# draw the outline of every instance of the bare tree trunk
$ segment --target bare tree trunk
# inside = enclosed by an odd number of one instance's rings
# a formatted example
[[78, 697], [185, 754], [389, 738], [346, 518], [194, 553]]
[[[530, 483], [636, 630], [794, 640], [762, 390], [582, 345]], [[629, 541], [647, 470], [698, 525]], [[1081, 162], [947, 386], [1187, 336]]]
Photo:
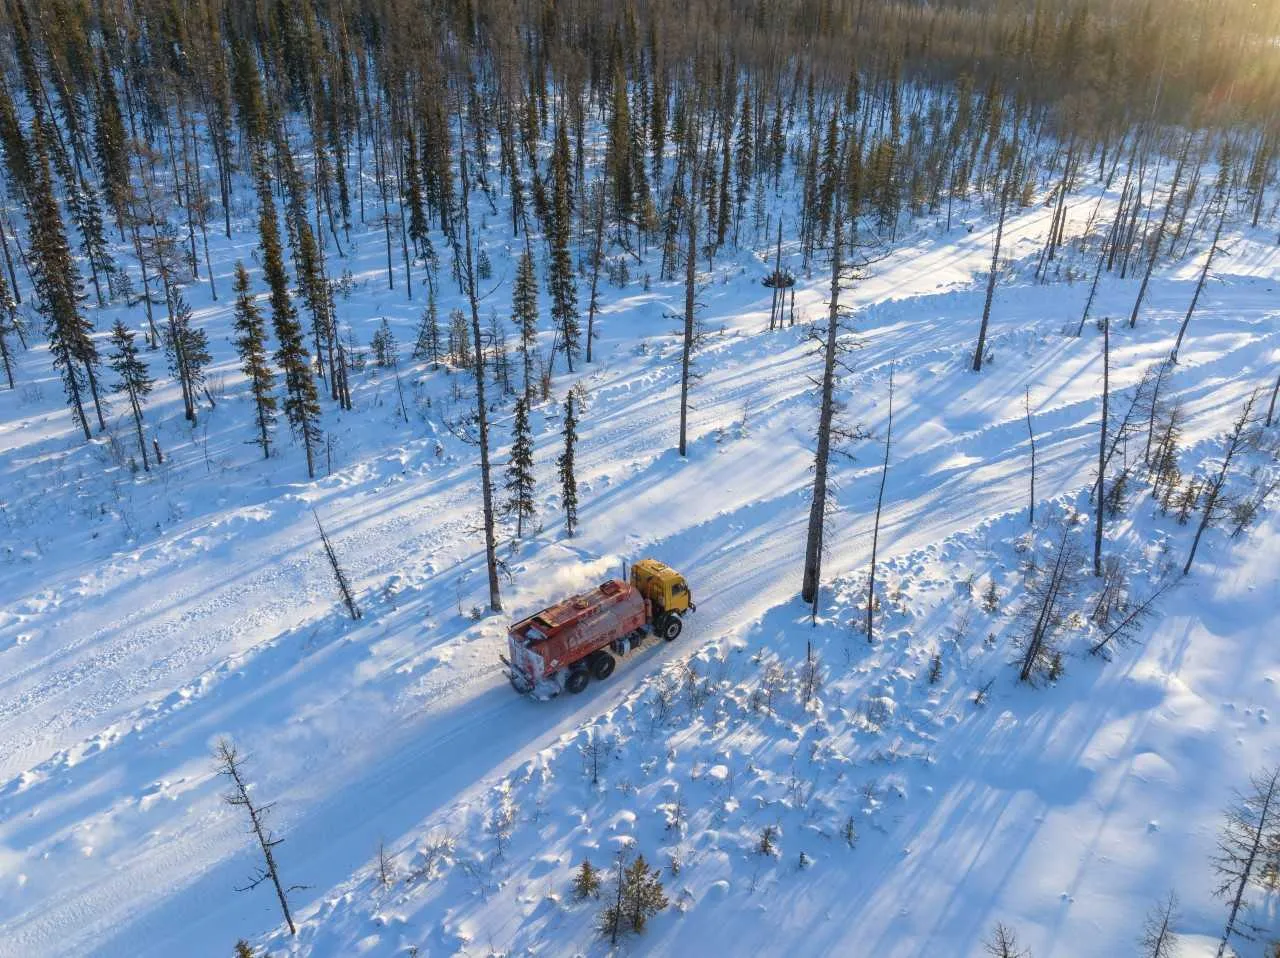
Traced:
[[1197, 305], [1213, 261], [1224, 224], [1227, 208], [1226, 196], [1219, 196], [1221, 209], [1218, 221], [1191, 303], [1180, 327], [1176, 341], [1170, 357], [1172, 362], [1176, 363], [1178, 353], [1194, 311]]
[[889, 383], [889, 401], [885, 443], [885, 450], [873, 528], [873, 535], [867, 598], [866, 634], [868, 643], [873, 642], [874, 610], [874, 597], [879, 528], [890, 457], [893, 415], [893, 390], [894, 368], [891, 363]]
[[1016, 154], [1011, 163], [1002, 191], [991, 266], [987, 286], [983, 312], [977, 344], [974, 355], [972, 367], [974, 372], [980, 372], [982, 367], [991, 309], [996, 284], [1002, 237], [1011, 188], [1017, 163]]
[[493, 613], [502, 611], [496, 554], [495, 523], [489, 456], [487, 410], [485, 399], [485, 374], [480, 322], [472, 252], [472, 236], [469, 211], [470, 181], [466, 166], [465, 136], [459, 105], [457, 115], [461, 153], [459, 159], [461, 177], [465, 249], [463, 266], [472, 321], [473, 339], [473, 364], [476, 393], [476, 404], [479, 439], [485, 549], [490, 597], [490, 609]]
[[1277, 399], [1277, 395], [1280, 394], [1280, 375], [1278, 375], [1271, 397], [1266, 418], [1265, 424], [1268, 428], [1273, 424], [1275, 410]]
[[775, 328], [775, 318], [778, 327], [782, 327], [781, 315], [782, 309], [779, 302], [780, 297], [785, 298], [785, 292], [778, 281], [781, 275], [780, 266], [782, 230], [782, 216], [779, 212], [776, 251], [775, 257], [774, 286], [771, 306], [770, 323], [769, 328], [772, 332]]
[[1102, 408], [1100, 428], [1098, 474], [1096, 489], [1096, 510], [1093, 565], [1095, 576], [1102, 577], [1102, 552], [1105, 482], [1105, 474], [1107, 462], [1107, 440], [1109, 389], [1109, 318], [1103, 318], [1103, 373]]
[[1236, 454], [1246, 439], [1246, 428], [1252, 420], [1252, 410], [1257, 398], [1256, 389], [1247, 401], [1228, 439], [1227, 446], [1219, 472], [1209, 484], [1206, 491], [1201, 518], [1187, 559], [1183, 571], [1184, 576], [1189, 574], [1200, 540], [1206, 528], [1218, 518], [1217, 511], [1230, 466]]
[[1025, 387], [1024, 399], [1030, 446], [1030, 485], [1029, 508], [1029, 524], [1034, 525], [1035, 506], [1036, 502], [1035, 485], [1036, 468], [1035, 441], [1029, 398], [1029, 387]]
[[803, 599], [809, 603], [816, 603], [820, 584], [823, 532], [826, 508], [828, 463], [830, 450], [830, 436], [834, 411], [834, 390], [837, 343], [839, 323], [839, 299], [842, 263], [841, 259], [843, 240], [842, 188], [838, 183], [835, 192], [835, 206], [830, 301], [825, 347], [822, 392], [815, 461], [815, 476], [808, 527], [802, 594]]
[[1189, 134], [1180, 152], [1162, 217], [1151, 245], [1151, 250], [1140, 288], [1129, 321], [1129, 327], [1134, 328], [1156, 262], [1163, 242], [1178, 186], [1184, 170], [1191, 142], [1191, 137]]

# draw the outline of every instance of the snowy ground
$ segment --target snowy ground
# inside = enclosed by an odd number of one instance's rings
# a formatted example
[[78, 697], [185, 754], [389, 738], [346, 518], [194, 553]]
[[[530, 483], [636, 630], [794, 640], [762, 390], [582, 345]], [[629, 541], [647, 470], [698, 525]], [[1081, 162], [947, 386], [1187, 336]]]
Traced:
[[[1025, 386], [1036, 418], [1040, 511], [1085, 506], [1096, 457], [1101, 338], [1093, 327], [1074, 337], [1088, 282], [1035, 286], [1029, 279], [1051, 210], [1020, 210], [1005, 232], [1012, 265], [994, 306], [990, 367], [968, 372], [993, 232], [979, 210], [948, 234], [924, 221], [847, 296], [862, 345], [840, 390], [847, 416], [882, 436], [890, 364], [896, 368], [894, 443], [880, 543], [888, 608], [874, 647], [855, 630], [881, 451], [873, 440], [839, 461], [821, 615], [813, 628], [798, 600], [819, 364], [801, 324], [770, 335], [760, 259], [722, 256], [700, 297], [710, 338], [698, 357], [688, 459], [676, 456], [680, 289], [633, 265], [628, 287], [607, 287], [596, 363], [554, 383], [557, 399], [577, 380], [590, 392], [578, 452], [582, 534], [566, 541], [554, 491], [558, 404], [534, 411], [543, 527], [506, 553], [508, 615], [528, 611], [651, 554], [684, 571], [699, 605], [679, 643], [639, 653], [581, 696], [537, 704], [514, 695], [499, 670], [507, 614], [470, 617], [486, 598], [474, 452], [441, 424], [467, 402], [464, 376], [404, 368], [410, 423], [400, 420], [393, 379], [371, 368], [356, 384], [354, 413], [326, 410], [331, 472], [310, 484], [296, 446], [263, 463], [247, 443], [251, 414], [229, 342], [230, 271], [252, 240], [214, 248], [219, 303], [201, 286], [188, 290], [226, 384], [196, 430], [182, 424], [176, 392], [165, 386], [148, 410], [169, 462], [151, 477], [134, 476], [105, 440], [78, 442], [43, 349], [23, 357], [18, 392], [0, 394], [0, 591], [0, 955], [226, 955], [240, 935], [299, 956], [599, 953], [592, 906], [571, 902], [570, 873], [585, 854], [602, 867], [625, 838], [662, 866], [676, 853], [681, 874], [665, 873], [672, 905], [629, 950], [688, 955], [714, 942], [728, 954], [975, 955], [994, 921], [1010, 923], [1039, 958], [1129, 954], [1146, 909], [1176, 888], [1188, 943], [1216, 941], [1223, 915], [1208, 865], [1221, 809], [1253, 770], [1280, 760], [1273, 731], [1280, 652], [1272, 643], [1280, 600], [1280, 535], [1271, 517], [1243, 541], [1210, 532], [1192, 578], [1169, 597], [1141, 643], [1102, 663], [1071, 639], [1065, 679], [1046, 689], [1015, 684], [1009, 608], [989, 617], [960, 587], [972, 572], [1017, 596], [1015, 540], [1027, 529]], [[1203, 297], [1168, 389], [1189, 411], [1187, 472], [1211, 455], [1247, 393], [1276, 374], [1279, 251], [1268, 235], [1236, 234]], [[236, 892], [255, 869], [254, 851], [212, 768], [211, 745], [224, 734], [241, 744], [259, 797], [273, 801], [280, 862], [304, 926], [296, 941], [281, 937], [270, 891]], [[1200, 268], [1197, 253], [1155, 277], [1139, 327], [1113, 335], [1113, 389], [1129, 388], [1169, 348]], [[426, 290], [387, 289], [379, 230], [355, 238], [353, 293], [338, 302], [340, 320], [364, 343], [385, 315], [407, 351]], [[1128, 517], [1113, 524], [1108, 550], [1181, 560], [1192, 534], [1136, 496]], [[788, 677], [769, 709], [756, 694], [771, 662], [793, 678], [812, 640], [827, 682], [806, 709]], [[316, 538], [312, 508], [319, 512], [361, 596], [362, 620], [345, 618]], [[484, 305], [505, 314], [513, 270], [509, 237], [497, 217], [486, 234], [500, 290]], [[1093, 315], [1127, 317], [1137, 283], [1104, 277]], [[822, 315], [827, 284], [819, 263], [796, 297], [801, 318]], [[610, 754], [598, 786], [584, 777], [580, 747], [594, 737]], [[395, 884], [380, 889], [370, 871], [380, 841], [394, 858]], [[777, 857], [755, 853], [760, 828], [779, 826]], [[1087, 192], [1073, 202], [1077, 232], [1096, 203]], [[676, 797], [688, 804], [684, 828], [666, 827]], [[851, 815], [860, 838], [850, 849], [840, 830]], [[935, 686], [926, 677], [936, 651], [946, 664]], [[987, 706], [974, 707], [973, 692], [994, 678]], [[511, 421], [505, 406], [493, 428], [505, 444]], [[441, 317], [458, 301], [446, 277]]]

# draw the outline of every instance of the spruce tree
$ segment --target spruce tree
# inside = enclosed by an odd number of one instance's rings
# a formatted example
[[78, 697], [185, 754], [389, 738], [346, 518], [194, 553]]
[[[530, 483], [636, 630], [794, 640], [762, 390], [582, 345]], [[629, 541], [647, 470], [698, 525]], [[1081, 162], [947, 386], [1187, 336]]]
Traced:
[[572, 210], [570, 192], [570, 156], [565, 124], [561, 121], [556, 136], [556, 146], [552, 162], [553, 200], [551, 215], [550, 260], [548, 287], [552, 302], [551, 315], [560, 336], [569, 371], [573, 372], [573, 361], [580, 353], [576, 282], [570, 248]]
[[649, 866], [643, 855], [638, 855], [636, 859], [626, 870], [623, 897], [623, 907], [625, 919], [631, 930], [638, 934], [643, 932], [649, 918], [666, 908], [668, 904], [658, 872]]
[[516, 538], [522, 535], [524, 521], [535, 516], [534, 496], [535, 482], [533, 463], [533, 448], [528, 419], [528, 399], [520, 396], [515, 403], [513, 434], [505, 486], [509, 496], [504, 509], [508, 515], [515, 515], [517, 522]]
[[123, 236], [123, 226], [130, 202], [130, 184], [127, 136], [105, 48], [100, 52], [100, 62], [95, 93], [96, 123], [94, 133], [94, 152], [103, 193]]
[[398, 344], [387, 320], [383, 317], [371, 340], [370, 345], [377, 365], [381, 368], [394, 368], [397, 364]]
[[14, 103], [4, 84], [0, 79], [0, 152], [8, 178], [8, 190], [16, 198], [28, 203], [36, 185], [36, 175], [29, 146], [21, 130]]
[[[54, 367], [60, 372], [73, 420], [82, 429], [86, 441], [92, 437], [85, 409], [85, 392], [92, 387], [88, 378], [94, 374], [99, 358], [91, 336], [92, 326], [80, 310], [81, 292], [80, 276], [70, 250], [54, 193], [41, 122], [37, 117], [35, 128], [36, 174], [31, 202], [31, 238], [29, 250], [38, 310], [44, 315]], [[99, 404], [98, 415], [101, 427], [105, 426]]]
[[308, 478], [314, 478], [316, 448], [322, 437], [319, 421], [320, 409], [309, 357], [304, 342], [303, 333], [290, 297], [283, 259], [277, 218], [265, 171], [265, 164], [259, 157], [259, 229], [264, 272], [269, 288], [273, 328], [279, 345], [274, 357], [284, 376], [285, 396], [283, 411], [295, 436], [303, 442], [307, 460]]
[[413, 242], [415, 253], [422, 257], [431, 246], [428, 231], [428, 223], [424, 203], [417, 145], [413, 124], [409, 122], [406, 126], [406, 142], [403, 157], [403, 178], [404, 184], [403, 201], [408, 209], [408, 219], [407, 234]]
[[584, 858], [574, 878], [574, 895], [579, 901], [591, 897], [598, 897], [601, 882], [599, 870], [592, 866], [589, 860]]
[[562, 434], [564, 438], [564, 451], [558, 459], [558, 468], [563, 506], [565, 514], [566, 533], [571, 539], [575, 534], [578, 522], [577, 511], [578, 502], [575, 469], [575, 449], [577, 441], [577, 423], [574, 392], [570, 391], [565, 400]]
[[533, 401], [536, 386], [533, 381], [533, 363], [536, 346], [538, 311], [537, 297], [538, 289], [532, 256], [527, 246], [519, 260], [513, 291], [512, 312], [518, 329], [523, 375], [524, 396], [527, 403]]
[[242, 261], [237, 261], [234, 288], [236, 299], [234, 307], [236, 336], [235, 345], [241, 361], [241, 367], [248, 380], [255, 407], [255, 420], [258, 432], [257, 442], [267, 459], [270, 454], [271, 434], [275, 424], [277, 404], [274, 394], [274, 377], [268, 362], [265, 324], [260, 310], [250, 289], [249, 277]]
[[172, 317], [165, 331], [165, 345], [169, 355], [170, 370], [181, 386], [185, 418], [194, 425], [197, 421], [196, 404], [200, 392], [205, 386], [205, 370], [211, 358], [209, 351], [207, 335], [204, 330], [194, 325], [191, 308], [181, 293], [175, 293], [172, 309]]
[[114, 389], [127, 395], [133, 418], [144, 470], [150, 470], [149, 456], [143, 430], [142, 400], [153, 390], [154, 381], [150, 376], [146, 365], [139, 354], [135, 341], [135, 334], [125, 326], [122, 320], [117, 319], [113, 326], [110, 339], [112, 349], [108, 358], [108, 365], [119, 377]]
[[437, 309], [434, 291], [430, 291], [427, 306], [422, 315], [418, 328], [414, 348], [410, 358], [416, 361], [430, 360], [432, 370], [438, 369], [442, 354]]

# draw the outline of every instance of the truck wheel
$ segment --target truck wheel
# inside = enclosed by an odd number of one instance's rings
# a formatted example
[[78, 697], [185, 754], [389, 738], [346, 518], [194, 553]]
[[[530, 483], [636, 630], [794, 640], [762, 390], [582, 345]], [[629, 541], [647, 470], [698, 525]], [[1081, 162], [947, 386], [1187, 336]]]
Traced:
[[591, 675], [597, 680], [605, 680], [613, 673], [616, 663], [614, 657], [604, 650], [592, 654], [589, 664]]
[[682, 630], [682, 620], [676, 613], [669, 613], [659, 622], [658, 633], [664, 640], [669, 642], [675, 640], [680, 634]]
[[587, 686], [589, 679], [589, 673], [584, 669], [580, 670], [575, 670], [570, 672], [565, 682], [565, 689], [571, 693], [577, 694], [582, 692]]

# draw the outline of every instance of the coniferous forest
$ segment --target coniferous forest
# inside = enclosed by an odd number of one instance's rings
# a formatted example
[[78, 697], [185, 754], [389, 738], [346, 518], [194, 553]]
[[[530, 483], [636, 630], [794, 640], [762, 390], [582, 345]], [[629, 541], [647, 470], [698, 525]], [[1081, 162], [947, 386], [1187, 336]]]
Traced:
[[[1280, 4], [1272, 0], [501, 0], [0, 0], [0, 955], [381, 955], [665, 953], [1240, 956], [1280, 956], [1280, 749], [1267, 727], [1279, 704], [1280, 518]], [[509, 625], [628, 570], [649, 555], [679, 571], [697, 607], [561, 668], [537, 703], [509, 688]]]

